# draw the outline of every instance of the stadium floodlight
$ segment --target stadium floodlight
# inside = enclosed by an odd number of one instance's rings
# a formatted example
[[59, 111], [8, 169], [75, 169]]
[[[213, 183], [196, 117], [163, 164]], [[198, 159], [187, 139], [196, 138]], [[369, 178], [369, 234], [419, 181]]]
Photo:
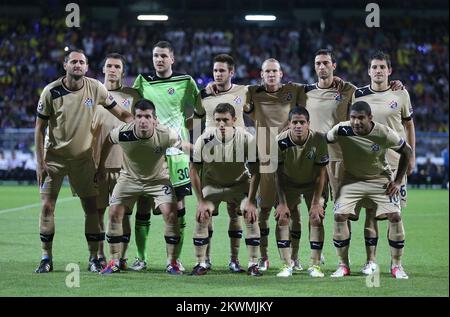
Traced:
[[144, 21], [166, 21], [168, 20], [168, 16], [166, 15], [138, 15], [137, 20]]
[[276, 16], [274, 15], [246, 15], [245, 18], [245, 20], [250, 21], [274, 21], [276, 20]]

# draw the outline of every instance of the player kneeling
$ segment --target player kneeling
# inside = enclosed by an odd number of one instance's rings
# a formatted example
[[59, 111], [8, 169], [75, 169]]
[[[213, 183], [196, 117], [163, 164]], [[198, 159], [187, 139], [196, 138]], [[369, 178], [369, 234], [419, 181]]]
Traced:
[[123, 231], [122, 226], [123, 219], [125, 214], [130, 214], [137, 199], [141, 196], [146, 196], [154, 199], [155, 207], [161, 210], [165, 224], [165, 230], [164, 234], [166, 242], [167, 258], [172, 265], [172, 269], [168, 273], [177, 275], [182, 274], [176, 263], [176, 247], [180, 239], [180, 229], [177, 218], [176, 198], [169, 179], [165, 157], [166, 148], [175, 147], [181, 148], [181, 139], [175, 131], [157, 123], [154, 104], [150, 101], [143, 99], [136, 103], [134, 112], [135, 118], [133, 122], [119, 126], [111, 131], [103, 146], [97, 174], [98, 179], [104, 175], [104, 163], [112, 145], [119, 144], [124, 153], [122, 170], [110, 200], [109, 219], [108, 231], [106, 237], [110, 247], [111, 261], [99, 274], [107, 274], [120, 272], [119, 264]]
[[[191, 172], [192, 184], [198, 200], [198, 206], [196, 216], [196, 225], [193, 239], [197, 262], [193, 269], [191, 275], [203, 275], [207, 273], [206, 250], [209, 242], [208, 233], [208, 227], [213, 211], [217, 212], [220, 202], [225, 202], [234, 210], [241, 210], [243, 214], [247, 231], [246, 241], [249, 257], [247, 274], [253, 276], [261, 276], [257, 263], [259, 256], [260, 233], [254, 201], [259, 181], [259, 164], [257, 158], [257, 151], [254, 137], [243, 129], [234, 127], [236, 120], [235, 108], [227, 103], [219, 103], [214, 111], [214, 118], [217, 128], [206, 132], [199, 137], [194, 146], [193, 165]], [[251, 175], [250, 182], [245, 167], [247, 163]], [[248, 199], [244, 198], [248, 192]]]

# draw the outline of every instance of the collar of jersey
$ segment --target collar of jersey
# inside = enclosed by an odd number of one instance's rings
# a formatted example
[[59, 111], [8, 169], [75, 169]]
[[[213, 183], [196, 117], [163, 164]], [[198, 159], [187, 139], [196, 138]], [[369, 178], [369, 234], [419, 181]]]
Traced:
[[116, 91], [120, 91], [123, 87], [123, 85], [121, 85], [121, 86], [115, 89], [109, 90], [108, 91], [112, 92]]
[[371, 86], [371, 84], [369, 84], [368, 87], [371, 92], [376, 93], [383, 93], [388, 91], [391, 90], [391, 87], [388, 87], [388, 89], [380, 91], [373, 90]]
[[234, 86], [234, 84], [232, 83], [229, 89], [223, 91], [219, 91], [218, 94], [226, 93], [230, 91]]
[[316, 82], [315, 85], [317, 89], [328, 90], [332, 88], [333, 88], [333, 82], [329, 87], [323, 88], [319, 87], [318, 82]]
[[64, 75], [61, 79], [61, 83], [63, 88], [68, 91], [71, 92], [77, 92], [83, 89], [85, 84], [85, 79], [83, 75], [83, 84], [81, 88], [76, 90], [70, 90], [64, 83], [63, 79], [67, 77], [65, 76]]
[[153, 133], [150, 137], [146, 138], [142, 138], [138, 137], [136, 131], [135, 132], [136, 124], [134, 124], [133, 128], [132, 132], [133, 130], [133, 135], [139, 140], [150, 140], [155, 134], [156, 127], [154, 127], [154, 129]]

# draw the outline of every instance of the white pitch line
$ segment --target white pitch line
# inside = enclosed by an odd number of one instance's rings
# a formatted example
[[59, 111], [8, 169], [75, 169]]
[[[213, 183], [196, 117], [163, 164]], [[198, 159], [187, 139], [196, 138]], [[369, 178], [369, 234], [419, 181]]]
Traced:
[[[0, 214], [3, 214], [11, 212], [25, 210], [33, 208], [36, 208], [41, 206], [41, 203], [34, 203], [36, 204], [32, 204], [14, 208], [0, 210]], [[58, 200], [57, 199], [57, 204], [73, 200], [77, 198], [78, 197], [69, 197]]]

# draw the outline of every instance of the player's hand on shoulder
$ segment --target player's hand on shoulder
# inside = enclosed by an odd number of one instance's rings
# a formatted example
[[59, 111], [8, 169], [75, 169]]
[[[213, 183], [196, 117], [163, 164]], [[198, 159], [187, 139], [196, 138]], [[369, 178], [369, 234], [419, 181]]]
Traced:
[[393, 91], [400, 90], [406, 89], [405, 88], [405, 87], [401, 81], [399, 80], [392, 80], [394, 81], [390, 81], [390, 86]]
[[219, 92], [217, 83], [213, 81], [210, 81], [205, 88], [206, 93], [209, 95], [214, 95], [214, 96]]
[[332, 87], [337, 90], [340, 91], [342, 91], [344, 86], [344, 82], [341, 78], [337, 76], [333, 76], [333, 80]]

